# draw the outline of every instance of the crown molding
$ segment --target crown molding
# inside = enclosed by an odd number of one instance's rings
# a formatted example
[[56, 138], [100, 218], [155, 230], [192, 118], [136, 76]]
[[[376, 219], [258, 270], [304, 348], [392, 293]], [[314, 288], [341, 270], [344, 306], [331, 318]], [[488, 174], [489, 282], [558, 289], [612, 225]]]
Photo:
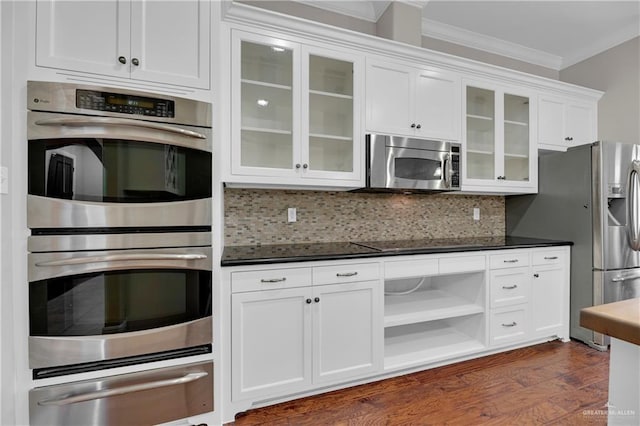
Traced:
[[375, 23], [377, 22], [392, 1], [351, 1], [299, 0], [292, 0], [292, 1], [328, 11]]
[[571, 55], [563, 57], [561, 69], [571, 66], [596, 55], [636, 37], [640, 37], [640, 29], [637, 25], [633, 24], [626, 27], [620, 28], [609, 33], [607, 37], [596, 42], [577, 51]]
[[556, 70], [560, 70], [563, 64], [562, 57], [520, 45], [450, 25], [423, 18], [422, 21], [422, 35], [480, 50], [537, 65]]

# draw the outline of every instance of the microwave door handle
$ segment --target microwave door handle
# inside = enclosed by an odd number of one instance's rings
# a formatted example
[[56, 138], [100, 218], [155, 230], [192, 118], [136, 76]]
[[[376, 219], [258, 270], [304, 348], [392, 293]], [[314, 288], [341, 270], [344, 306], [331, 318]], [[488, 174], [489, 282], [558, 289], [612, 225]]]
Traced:
[[177, 254], [173, 253], [143, 254], [118, 254], [99, 256], [90, 256], [40, 262], [36, 263], [35, 266], [42, 267], [49, 267], [75, 265], [84, 264], [106, 262], [122, 261], [159, 260], [199, 260], [208, 258], [205, 254]]
[[52, 399], [42, 401], [38, 401], [37, 405], [44, 406], [60, 406], [116, 396], [129, 393], [189, 383], [200, 379], [207, 376], [208, 372], [192, 372], [180, 377], [166, 379], [115, 388], [84, 393]]
[[108, 117], [58, 117], [56, 118], [43, 119], [35, 121], [35, 125], [48, 126], [68, 126], [115, 125], [120, 125], [145, 128], [173, 133], [193, 138], [202, 139], [208, 138], [200, 133], [193, 131], [159, 123], [147, 122], [143, 121]]
[[640, 196], [640, 161], [634, 160], [631, 165], [627, 187], [627, 232], [630, 246], [635, 252], [640, 250]]
[[442, 163], [442, 173], [444, 182], [446, 187], [448, 188], [452, 185], [450, 185], [451, 170], [450, 171], [448, 165], [450, 161], [449, 155], [446, 155]]

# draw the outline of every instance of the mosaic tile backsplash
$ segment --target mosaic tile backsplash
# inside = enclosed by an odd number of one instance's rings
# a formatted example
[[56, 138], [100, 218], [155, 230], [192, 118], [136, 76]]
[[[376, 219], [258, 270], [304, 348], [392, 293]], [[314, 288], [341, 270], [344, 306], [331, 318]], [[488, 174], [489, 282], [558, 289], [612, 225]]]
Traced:
[[[436, 194], [405, 195], [394, 194], [306, 191], [237, 189], [226, 188], [224, 193], [225, 215], [225, 246], [247, 245], [355, 241], [501, 236], [505, 235], [505, 210], [504, 197]], [[297, 211], [297, 222], [287, 223], [287, 207], [295, 207]], [[473, 221], [473, 208], [480, 208], [480, 221]]]

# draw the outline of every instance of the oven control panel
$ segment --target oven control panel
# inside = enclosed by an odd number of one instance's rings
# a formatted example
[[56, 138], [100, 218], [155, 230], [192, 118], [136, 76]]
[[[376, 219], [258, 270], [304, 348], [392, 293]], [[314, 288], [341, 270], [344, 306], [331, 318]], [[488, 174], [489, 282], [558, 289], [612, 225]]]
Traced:
[[89, 90], [78, 89], [76, 92], [76, 108], [136, 115], [175, 118], [175, 101], [156, 98], [145, 97], [106, 92]]

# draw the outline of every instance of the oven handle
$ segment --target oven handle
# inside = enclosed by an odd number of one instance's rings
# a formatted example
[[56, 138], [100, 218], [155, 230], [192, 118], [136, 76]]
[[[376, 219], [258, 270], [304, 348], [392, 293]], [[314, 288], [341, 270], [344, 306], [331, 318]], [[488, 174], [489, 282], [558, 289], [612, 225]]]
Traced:
[[192, 372], [180, 377], [127, 386], [75, 395], [67, 396], [60, 398], [38, 401], [38, 405], [43, 406], [60, 406], [121, 395], [135, 392], [188, 383], [195, 381], [207, 376], [208, 372]]
[[38, 120], [34, 123], [37, 125], [48, 126], [73, 126], [96, 125], [121, 125], [146, 128], [178, 134], [189, 137], [201, 139], [206, 139], [207, 137], [200, 133], [189, 130], [167, 125], [156, 123], [118, 118], [104, 117], [60, 117]]
[[205, 254], [174, 254], [170, 253], [152, 254], [143, 254], [118, 254], [99, 256], [91, 256], [47, 261], [36, 263], [35, 266], [42, 267], [62, 266], [104, 262], [125, 261], [150, 260], [199, 260], [208, 258]]

